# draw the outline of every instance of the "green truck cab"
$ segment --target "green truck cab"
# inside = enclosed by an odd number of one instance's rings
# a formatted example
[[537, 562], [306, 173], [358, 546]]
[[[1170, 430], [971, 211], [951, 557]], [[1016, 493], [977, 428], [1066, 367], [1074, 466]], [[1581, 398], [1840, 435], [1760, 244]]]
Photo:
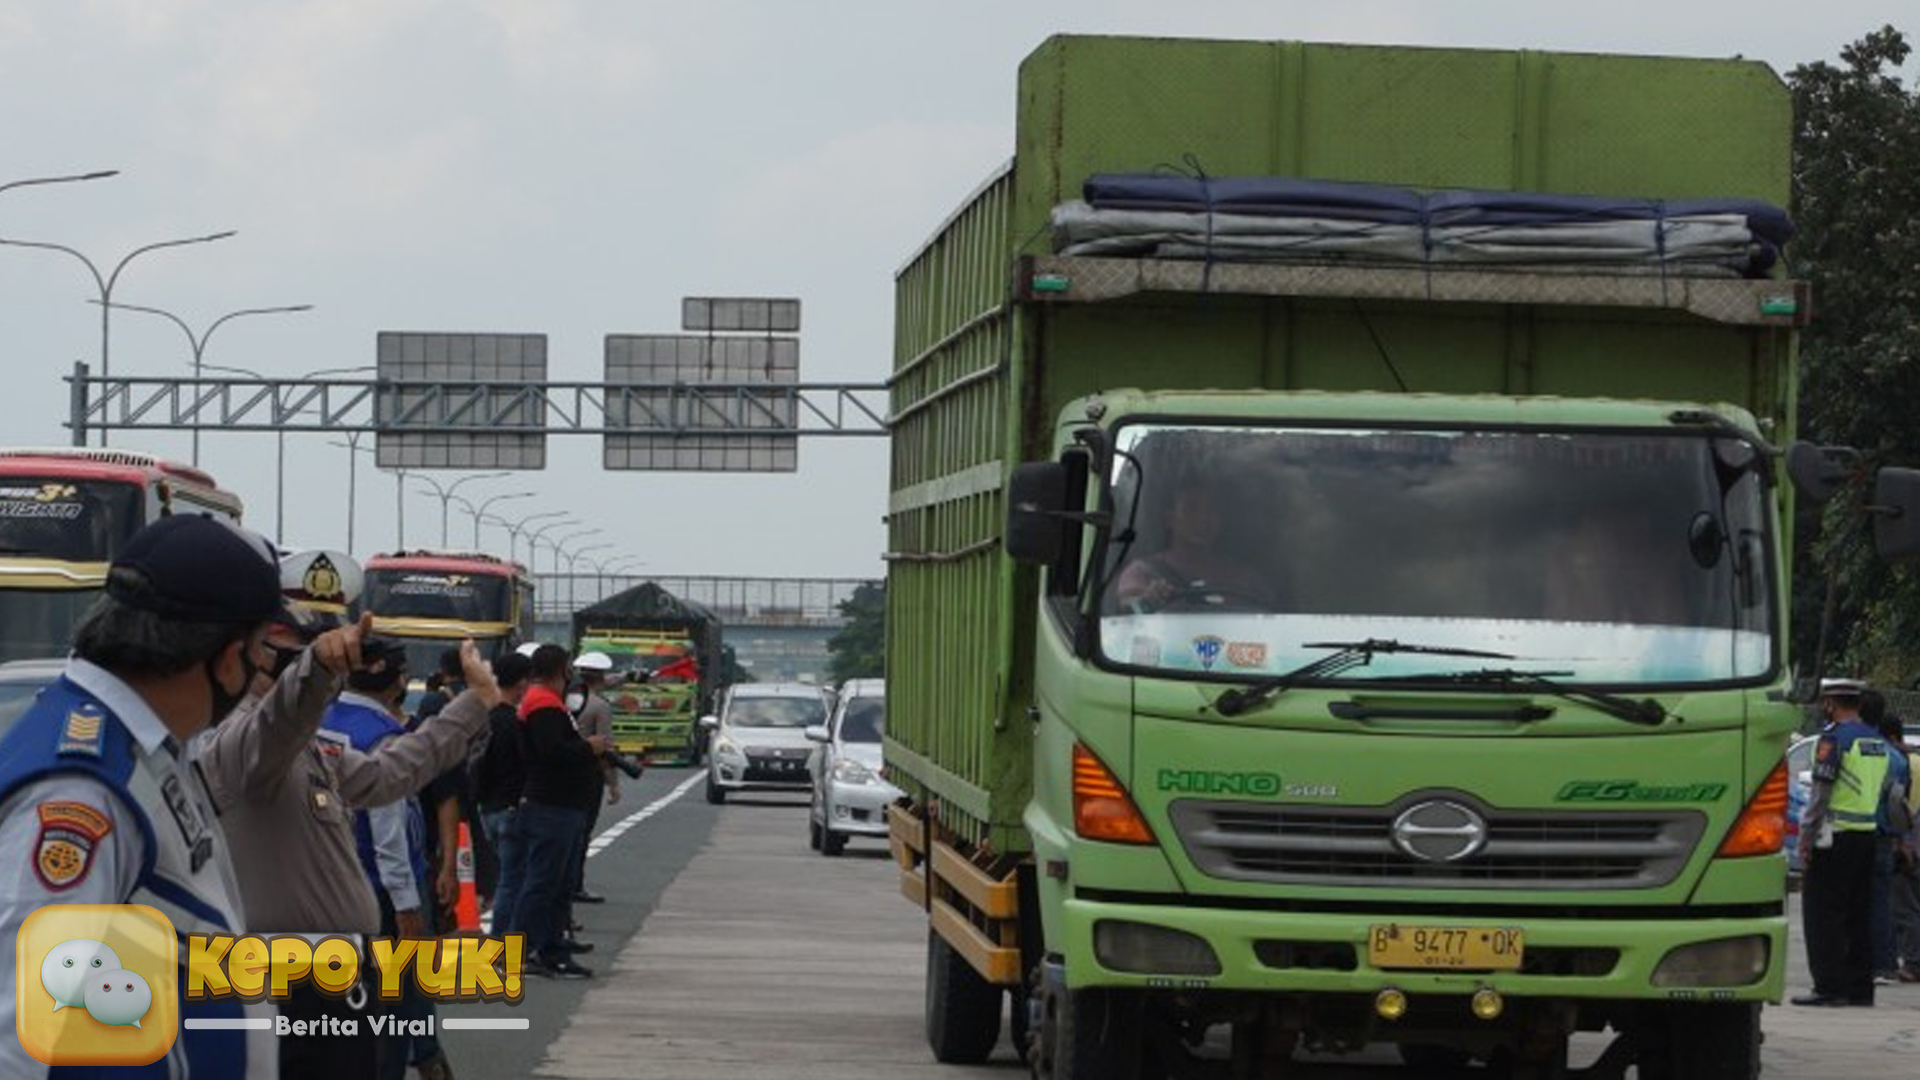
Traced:
[[590, 627], [578, 643], [578, 652], [599, 651], [608, 655], [615, 663], [614, 677], [598, 692], [611, 708], [614, 749], [655, 765], [690, 764], [696, 759], [695, 727], [702, 686], [692, 663], [693, 643], [683, 631], [628, 631]]
[[[1787, 622], [1796, 331], [1809, 314], [1807, 287], [1775, 276], [1573, 265], [1445, 265], [1389, 259], [1056, 254], [1044, 239], [1089, 178], [1197, 160], [1211, 177], [1284, 176], [1445, 189], [1788, 202], [1791, 107], [1779, 78], [1756, 62], [1275, 43], [1057, 37], [1021, 65], [1015, 159], [956, 210], [897, 276], [888, 601], [888, 775], [908, 796], [889, 813], [903, 893], [929, 913], [927, 1037], [941, 1061], [980, 1061], [996, 1045], [1008, 993], [1016, 1046], [1041, 1076], [1259, 1075], [1294, 1052], [1396, 1043], [1409, 1063], [1504, 1062], [1514, 1075], [1558, 1076], [1572, 1032], [1613, 1030], [1602, 1073], [1637, 1064], [1642, 1077], [1750, 1077], [1758, 1071], [1761, 1004], [1781, 997], [1786, 956], [1783, 747], [1796, 723]], [[1207, 206], [1205, 242], [1228, 223]]]

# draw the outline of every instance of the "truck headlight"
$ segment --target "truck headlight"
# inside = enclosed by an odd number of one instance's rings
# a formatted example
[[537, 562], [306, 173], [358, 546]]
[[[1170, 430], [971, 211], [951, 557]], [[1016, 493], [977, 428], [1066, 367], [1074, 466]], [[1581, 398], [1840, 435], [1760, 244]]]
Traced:
[[1651, 976], [1652, 985], [1663, 987], [1729, 987], [1749, 985], [1759, 980], [1766, 970], [1769, 961], [1770, 943], [1765, 936], [1753, 935], [1686, 945], [1670, 951], [1661, 961]]
[[1099, 963], [1110, 970], [1129, 973], [1201, 976], [1215, 976], [1221, 974], [1222, 966], [1215, 952], [1204, 939], [1185, 931], [1123, 920], [1101, 920], [1094, 926], [1094, 947]]

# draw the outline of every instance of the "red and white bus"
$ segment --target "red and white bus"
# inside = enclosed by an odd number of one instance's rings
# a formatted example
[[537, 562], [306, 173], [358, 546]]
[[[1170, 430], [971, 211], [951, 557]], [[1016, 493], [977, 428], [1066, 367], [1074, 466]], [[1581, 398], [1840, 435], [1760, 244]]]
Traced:
[[439, 654], [471, 636], [489, 659], [534, 636], [534, 581], [524, 565], [485, 553], [416, 550], [371, 556], [364, 564], [365, 582], [361, 605], [374, 616], [374, 632], [401, 639], [407, 644], [409, 673], [416, 680], [436, 671]]
[[65, 656], [77, 623], [104, 588], [107, 567], [127, 538], [147, 523], [176, 512], [204, 512], [238, 522], [242, 508], [240, 498], [218, 487], [209, 474], [190, 466], [123, 449], [0, 449], [0, 660]]

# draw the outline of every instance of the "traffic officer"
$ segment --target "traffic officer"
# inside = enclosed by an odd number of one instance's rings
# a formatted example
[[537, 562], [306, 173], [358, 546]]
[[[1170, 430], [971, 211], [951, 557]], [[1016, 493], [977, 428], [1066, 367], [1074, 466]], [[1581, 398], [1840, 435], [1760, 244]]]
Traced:
[[[350, 630], [357, 646], [364, 639], [369, 619], [346, 623], [349, 605], [358, 597], [363, 576], [357, 562], [338, 552], [306, 551], [283, 558], [279, 578], [287, 604], [267, 631], [266, 644], [287, 668], [270, 686], [262, 675], [257, 704], [205, 734], [196, 750], [235, 858], [239, 882], [252, 929], [268, 934], [297, 933], [316, 941], [338, 933], [362, 939], [380, 932], [379, 908], [359, 864], [352, 824], [353, 807], [386, 803], [410, 793], [463, 754], [497, 696], [469, 671], [469, 693], [419, 729], [364, 755], [319, 725], [347, 670], [326, 665], [325, 643]], [[376, 1076], [380, 1044], [367, 1021], [386, 1010], [359, 986], [341, 1000], [323, 996], [309, 983], [300, 983], [280, 1008], [292, 1020], [313, 1020], [323, 1016], [359, 1020], [357, 1039], [337, 1035], [281, 1036], [279, 1050], [282, 1077]], [[463, 663], [484, 667], [470, 642], [461, 649]]]
[[1816, 741], [1810, 794], [1802, 815], [1798, 853], [1802, 863], [1808, 961], [1814, 984], [1811, 993], [1792, 998], [1792, 1004], [1810, 1006], [1872, 1006], [1874, 1001], [1871, 895], [1880, 811], [1889, 770], [1889, 751], [1884, 737], [1859, 716], [1865, 685], [1857, 680], [1834, 679], [1822, 682], [1822, 707], [1829, 723]]
[[[584, 739], [599, 735], [610, 741], [613, 737], [611, 706], [601, 692], [614, 665], [607, 653], [595, 650], [582, 653], [574, 661], [574, 670], [579, 682], [578, 688], [568, 695], [567, 705], [574, 716], [576, 728]], [[606, 899], [585, 889], [584, 870], [586, 850], [598, 820], [602, 799], [595, 798], [587, 810], [587, 823], [580, 835], [570, 860], [568, 872], [571, 889], [568, 907], [568, 925], [572, 925], [571, 905], [577, 903], [598, 904]], [[605, 788], [604, 803], [610, 805], [618, 802], [621, 796], [618, 775], [609, 757], [603, 756], [600, 761]]]
[[[227, 843], [184, 747], [195, 735], [227, 717], [246, 694], [256, 672], [272, 663], [263, 641], [266, 623], [282, 608], [278, 570], [271, 546], [256, 535], [208, 515], [174, 514], [145, 527], [128, 539], [109, 567], [104, 593], [80, 621], [67, 667], [0, 741], [0, 864], [24, 870], [0, 876], [0, 970], [16, 970], [17, 935], [25, 918], [46, 904], [145, 904], [171, 919], [186, 957], [185, 935], [237, 932], [248, 926]], [[164, 1066], [170, 1074], [215, 1077], [273, 1076], [277, 1073], [272, 1031], [182, 1028]], [[271, 1019], [272, 1005], [187, 1000], [184, 962], [180, 971], [180, 1015], [188, 1019]], [[0, 1075], [44, 1075], [47, 1067], [28, 1058], [18, 1039], [0, 1038]], [[0, 995], [0, 1029], [14, 1029], [19, 1000]]]

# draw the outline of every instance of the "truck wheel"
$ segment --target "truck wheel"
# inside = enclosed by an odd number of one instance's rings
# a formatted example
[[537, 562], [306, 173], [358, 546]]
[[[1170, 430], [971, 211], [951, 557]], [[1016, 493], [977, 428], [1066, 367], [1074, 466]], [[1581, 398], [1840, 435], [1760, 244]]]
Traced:
[[843, 852], [847, 842], [847, 835], [835, 831], [830, 828], [824, 828], [822, 832], [821, 853], [828, 857], [839, 857]]
[[925, 1015], [927, 1039], [937, 1061], [947, 1064], [979, 1064], [989, 1057], [1000, 1036], [1002, 989], [986, 981], [943, 939], [930, 928], [926, 974]]
[[726, 791], [719, 786], [715, 781], [710, 770], [706, 778], [705, 794], [708, 803], [717, 805], [725, 803], [726, 798]]
[[1652, 1008], [1639, 1032], [1638, 1075], [1644, 1080], [1755, 1080], [1761, 1072], [1760, 1003], [1678, 1003]]
[[1137, 992], [1109, 989], [1063, 990], [1053, 994], [1051, 1014], [1043, 1021], [1053, 1026], [1049, 1080], [1143, 1080], [1161, 1074], [1146, 1061], [1147, 1048], [1143, 1034], [1143, 1002]]

